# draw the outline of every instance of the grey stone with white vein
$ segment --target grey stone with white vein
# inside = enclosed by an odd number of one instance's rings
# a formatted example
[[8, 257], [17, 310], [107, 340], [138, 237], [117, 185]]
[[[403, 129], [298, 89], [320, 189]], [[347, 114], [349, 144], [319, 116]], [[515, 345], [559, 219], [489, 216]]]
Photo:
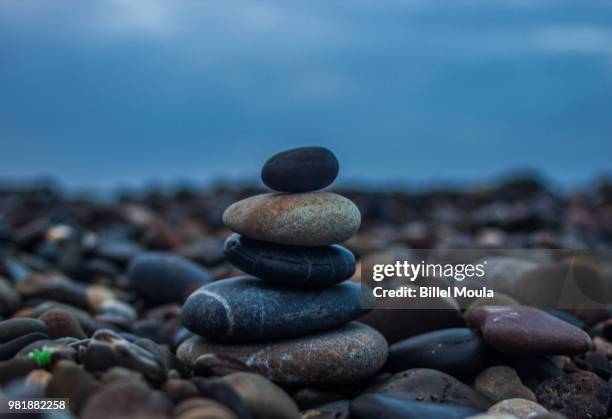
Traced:
[[322, 289], [286, 289], [278, 288], [257, 278], [245, 276], [221, 280], [200, 288], [189, 297], [183, 306], [182, 317], [183, 324], [191, 331], [201, 336], [215, 340], [228, 341], [251, 341], [300, 336], [336, 327], [360, 317], [363, 313], [360, 302], [360, 287], [357, 283], [346, 282]]

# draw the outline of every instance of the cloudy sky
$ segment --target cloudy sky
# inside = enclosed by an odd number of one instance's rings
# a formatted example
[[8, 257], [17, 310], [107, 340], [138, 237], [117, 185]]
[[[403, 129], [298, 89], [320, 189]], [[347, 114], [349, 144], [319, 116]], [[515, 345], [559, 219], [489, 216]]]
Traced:
[[612, 169], [612, 6], [609, 1], [512, 1], [352, 0], [268, 1], [140, 0], [2, 0], [0, 10], [0, 178], [22, 179], [45, 174], [73, 187], [110, 187], [187, 179], [201, 183], [215, 178], [254, 178], [263, 160], [281, 148], [318, 143], [332, 148], [340, 158], [344, 181], [402, 181], [407, 183], [484, 180], [516, 168], [533, 168], [558, 183], [579, 183]]

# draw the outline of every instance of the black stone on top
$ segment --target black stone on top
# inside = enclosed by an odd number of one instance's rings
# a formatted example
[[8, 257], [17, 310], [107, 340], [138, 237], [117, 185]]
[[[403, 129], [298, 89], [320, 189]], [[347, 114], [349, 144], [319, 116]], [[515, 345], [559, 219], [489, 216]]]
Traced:
[[229, 262], [238, 268], [247, 273], [282, 287], [297, 288], [322, 287], [334, 285], [351, 277], [355, 271], [355, 259], [353, 254], [347, 249], [339, 245], [334, 245], [315, 247], [306, 247], [282, 245], [253, 239], [237, 234], [233, 234], [227, 238], [224, 247], [224, 253]]
[[302, 147], [288, 150], [278, 153], [267, 160], [262, 169], [261, 178], [265, 185], [274, 190], [284, 192], [303, 192], [321, 189], [330, 185], [338, 175], [339, 169], [339, 164], [337, 159], [331, 151], [323, 147]]

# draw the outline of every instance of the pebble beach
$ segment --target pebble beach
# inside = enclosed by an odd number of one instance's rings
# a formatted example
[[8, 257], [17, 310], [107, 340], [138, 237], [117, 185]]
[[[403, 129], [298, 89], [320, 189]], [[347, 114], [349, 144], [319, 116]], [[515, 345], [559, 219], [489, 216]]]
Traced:
[[[334, 182], [342, 175], [342, 161], [331, 150], [314, 146], [281, 151], [261, 164], [261, 179], [253, 179], [253, 187], [227, 185], [209, 190], [182, 189], [121, 195], [112, 200], [70, 196], [50, 187], [0, 187], [0, 401], [42, 397], [69, 400], [68, 409], [28, 414], [40, 418], [308, 419], [441, 418], [505, 419], [590, 419], [612, 417], [612, 304], [592, 309], [555, 309], [534, 303], [523, 284], [540, 281], [552, 290], [565, 262], [545, 250], [570, 249], [604, 252], [612, 247], [612, 183], [605, 180], [571, 192], [556, 192], [536, 178], [520, 177], [476, 187], [418, 190], [337, 189]], [[486, 249], [495, 251], [495, 274], [499, 285], [494, 297], [473, 293], [457, 302], [453, 296], [432, 295], [435, 306], [407, 305], [396, 309], [364, 307], [360, 269], [375, 260], [395, 260], [418, 249]], [[602, 260], [593, 276], [603, 288], [611, 282], [612, 260]], [[541, 249], [541, 258], [521, 258], [506, 249]]]

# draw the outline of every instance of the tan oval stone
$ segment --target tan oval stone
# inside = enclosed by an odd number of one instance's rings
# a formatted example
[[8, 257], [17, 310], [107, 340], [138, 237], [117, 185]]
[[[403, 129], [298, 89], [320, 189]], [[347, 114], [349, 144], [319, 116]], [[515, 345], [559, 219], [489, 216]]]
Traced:
[[357, 322], [351, 322], [339, 328], [314, 335], [268, 342], [244, 344], [228, 344], [208, 342], [196, 335], [182, 343], [176, 352], [179, 359], [191, 367], [199, 356], [206, 353], [219, 353], [238, 358], [255, 371], [282, 385], [293, 386], [329, 387], [355, 383], [376, 373], [386, 361], [388, 349], [386, 341], [382, 335], [370, 327]]
[[271, 193], [258, 195], [236, 202], [226, 209], [223, 215], [224, 224], [233, 231], [254, 239], [283, 244], [303, 246], [320, 246], [343, 242], [355, 234], [360, 226], [361, 218], [360, 212], [353, 202], [337, 194], [324, 192], [311, 192], [294, 194], [280, 193]]

